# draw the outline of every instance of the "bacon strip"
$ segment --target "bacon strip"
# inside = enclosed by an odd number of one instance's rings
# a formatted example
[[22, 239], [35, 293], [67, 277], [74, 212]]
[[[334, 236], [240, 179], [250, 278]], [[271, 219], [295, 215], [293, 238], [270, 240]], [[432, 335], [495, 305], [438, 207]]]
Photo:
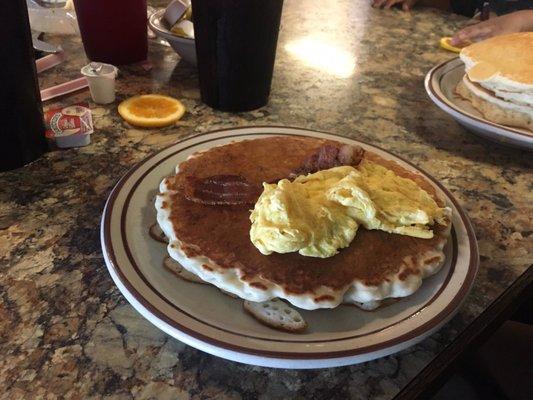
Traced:
[[343, 145], [339, 150], [337, 158], [341, 165], [350, 165], [355, 166], [360, 163], [362, 159], [364, 154], [364, 150], [360, 147], [356, 147], [348, 145]]
[[[249, 182], [243, 177], [239, 175], [215, 175], [204, 178], [189, 178], [183, 188], [185, 196], [188, 200], [198, 203], [208, 205], [242, 205], [247, 204], [252, 205], [256, 202], [262, 191], [261, 185], [255, 185]], [[363, 157], [364, 153], [363, 148], [346, 145], [339, 148], [331, 145], [324, 145], [318, 149], [318, 151], [305, 160], [302, 166], [290, 173], [289, 178], [293, 179], [300, 175], [312, 173], [342, 165], [350, 165], [355, 166], [359, 164]], [[277, 183], [281, 178], [270, 181], [270, 183]]]
[[203, 204], [212, 205], [229, 205], [254, 204], [261, 193], [261, 187], [251, 184], [243, 177], [239, 175], [216, 175], [200, 179], [194, 178], [190, 178], [185, 187], [184, 193], [186, 198], [191, 201]]
[[319, 150], [306, 159], [303, 165], [295, 170], [290, 174], [290, 178], [293, 179], [300, 175], [304, 175], [339, 166], [343, 166], [347, 165], [356, 166], [361, 162], [364, 154], [364, 150], [358, 146], [344, 145], [339, 148], [328, 144], [319, 148]]

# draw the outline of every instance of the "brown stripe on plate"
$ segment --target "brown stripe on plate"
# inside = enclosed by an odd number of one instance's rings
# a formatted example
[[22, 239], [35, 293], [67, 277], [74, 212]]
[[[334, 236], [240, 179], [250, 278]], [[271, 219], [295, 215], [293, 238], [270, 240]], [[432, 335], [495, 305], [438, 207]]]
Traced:
[[[471, 287], [478, 268], [479, 259], [477, 245], [472, 227], [464, 212], [456, 200], [446, 188], [424, 171], [405, 159], [394, 155], [379, 147], [339, 135], [318, 131], [310, 131], [325, 134], [343, 139], [361, 143], [380, 150], [401, 160], [422, 174], [444, 192], [457, 209], [462, 222], [465, 226], [469, 242], [470, 256], [467, 274], [463, 283], [457, 294], [440, 313], [422, 325], [402, 335], [377, 344], [346, 350], [331, 352], [313, 352], [309, 353], [268, 351], [235, 345], [204, 335], [181, 324], [160, 311], [143, 296], [124, 275], [117, 262], [111, 242], [110, 227], [112, 210], [118, 194], [120, 190], [132, 174], [143, 165], [157, 155], [176, 144], [171, 145], [150, 156], [132, 168], [117, 184], [113, 190], [107, 202], [103, 219], [104, 229], [104, 242], [108, 258], [112, 261], [111, 266], [134, 297], [149, 311], [157, 317], [176, 329], [207, 343], [230, 350], [268, 357], [295, 359], [335, 358], [353, 356], [373, 352], [396, 345], [415, 338], [443, 322], [460, 304]], [[158, 165], [169, 158], [192, 147], [220, 139], [234, 138], [246, 136], [296, 136], [307, 137], [307, 135], [293, 133], [276, 133], [275, 129], [302, 129], [283, 126], [255, 126], [252, 128], [271, 128], [273, 132], [261, 132], [249, 133], [213, 138], [187, 146], [167, 156], [148, 169], [136, 182], [128, 194], [127, 199], [128, 204], [133, 193], [144, 177]], [[139, 276], [157, 296], [169, 304], [169, 300], [163, 297], [147, 280], [142, 272]], [[455, 228], [452, 234], [453, 241], [453, 250], [451, 270], [455, 267], [457, 252]], [[141, 272], [132, 258], [127, 239], [124, 243], [128, 257], [137, 273]], [[127, 208], [125, 203], [121, 215], [121, 233], [125, 235], [124, 226], [125, 216]], [[222, 328], [212, 326], [189, 315], [170, 302], [171, 306], [189, 317], [216, 329]], [[326, 343], [329, 341], [286, 341], [280, 340], [280, 342], [297, 343]], [[250, 128], [229, 128], [210, 132], [210, 134], [228, 131], [236, 131]], [[453, 273], [449, 273], [438, 294], [444, 289]], [[200, 134], [181, 140], [183, 142], [206, 134]], [[248, 336], [222, 329], [229, 333], [246, 337]], [[333, 339], [333, 341], [349, 340], [351, 338]], [[262, 341], [269, 341], [264, 338], [257, 338]], [[439, 296], [433, 296], [432, 301]]]
[[[198, 322], [215, 329], [218, 329], [224, 332], [247, 338], [255, 339], [273, 342], [288, 343], [325, 343], [353, 339], [362, 337], [382, 331], [400, 323], [410, 318], [415, 314], [419, 312], [436, 300], [440, 294], [447, 286], [455, 269], [455, 265], [457, 258], [457, 240], [455, 230], [452, 231], [452, 260], [450, 270], [438, 292], [426, 303], [408, 316], [395, 323], [379, 329], [363, 334], [327, 340], [306, 340], [308, 341], [274, 339], [258, 336], [248, 335], [209, 323], [181, 309], [152, 285], [149, 280], [139, 267], [134, 258], [131, 251], [130, 245], [127, 239], [126, 220], [126, 215], [130, 201], [135, 191], [144, 179], [149, 173], [163, 162], [181, 152], [188, 149], [190, 147], [176, 151], [155, 164], [142, 174], [133, 185], [127, 195], [121, 215], [121, 232], [127, 257], [137, 274], [146, 285], [162, 300], [177, 311]], [[172, 320], [177, 325], [173, 327], [181, 326], [178, 321]], [[201, 142], [197, 144], [203, 144], [207, 142]], [[146, 303], [142, 302], [143, 306]]]

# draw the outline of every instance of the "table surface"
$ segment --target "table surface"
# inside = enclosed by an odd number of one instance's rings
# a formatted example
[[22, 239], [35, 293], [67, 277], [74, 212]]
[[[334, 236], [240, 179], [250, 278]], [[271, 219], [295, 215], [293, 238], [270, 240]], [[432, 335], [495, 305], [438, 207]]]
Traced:
[[[466, 19], [434, 10], [410, 12], [372, 10], [366, 0], [346, 0], [325, 2], [285, 0], [270, 104], [259, 110], [237, 114], [217, 112], [200, 103], [196, 71], [165, 46], [151, 42], [149, 58], [154, 67], [148, 71], [139, 66], [123, 67], [118, 82], [118, 100], [141, 93], [161, 92], [182, 99], [188, 111], [176, 126], [157, 130], [138, 130], [121, 121], [115, 105], [101, 106], [91, 103], [96, 130], [88, 147], [50, 152], [29, 166], [0, 175], [0, 383], [3, 398], [47, 398], [168, 399], [267, 399], [392, 398], [526, 270], [532, 261], [532, 154], [494, 145], [470, 134], [430, 102], [423, 87], [424, 74], [433, 66], [454, 56], [438, 48], [438, 38], [452, 34]], [[99, 223], [105, 200], [117, 179], [142, 158], [181, 138], [219, 128], [267, 124], [296, 126], [328, 131], [374, 143], [415, 163], [441, 181], [457, 198], [469, 214], [479, 242], [481, 265], [474, 287], [457, 316], [441, 330], [418, 345], [394, 355], [360, 365], [324, 370], [279, 370], [248, 366], [217, 358], [187, 346], [161, 332], [142, 317], [125, 301], [107, 273], [100, 248]], [[86, 61], [79, 37], [49, 39], [67, 49], [68, 61], [40, 75], [41, 86], [46, 87], [75, 77]], [[45, 108], [90, 100], [88, 90], [48, 104]]]

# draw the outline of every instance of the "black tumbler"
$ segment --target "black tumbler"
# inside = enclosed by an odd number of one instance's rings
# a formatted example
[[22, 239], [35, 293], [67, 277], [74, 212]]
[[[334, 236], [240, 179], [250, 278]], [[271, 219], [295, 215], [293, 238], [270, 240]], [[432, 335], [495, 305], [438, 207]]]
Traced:
[[211, 107], [225, 111], [246, 111], [258, 108], [267, 104], [271, 85], [283, 0], [192, 0], [192, 5], [201, 95], [202, 101]]
[[2, 68], [0, 76], [0, 130], [2, 143], [0, 147], [0, 171], [6, 171], [20, 167], [38, 158], [48, 149], [44, 133], [45, 128], [43, 118], [40, 94], [36, 73], [34, 54], [28, 16], [27, 4], [25, 0], [0, 1], [0, 36], [2, 40], [0, 57]]

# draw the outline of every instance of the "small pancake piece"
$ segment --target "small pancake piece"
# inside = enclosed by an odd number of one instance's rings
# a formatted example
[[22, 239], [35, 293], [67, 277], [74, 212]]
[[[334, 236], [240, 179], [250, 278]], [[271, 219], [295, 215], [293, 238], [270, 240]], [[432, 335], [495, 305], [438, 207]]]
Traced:
[[[215, 206], [196, 203], [187, 199], [179, 188], [191, 177], [200, 179], [215, 175], [240, 175], [250, 183], [258, 185], [288, 176], [324, 145], [343, 146], [339, 142], [314, 138], [276, 136], [272, 137], [234, 142], [195, 154], [180, 164], [176, 175], [165, 179], [160, 186], [161, 193], [156, 197], [157, 221], [170, 240], [167, 248], [170, 256], [203, 280], [251, 302], [264, 302], [278, 297], [304, 309], [333, 308], [342, 303], [368, 303], [392, 297], [396, 298], [408, 296], [416, 291], [422, 283], [422, 279], [438, 271], [444, 260], [443, 249], [450, 233], [451, 223], [433, 225], [434, 238], [425, 239], [360, 228], [351, 244], [332, 257], [326, 258], [306, 257], [295, 253], [262, 255], [250, 240], [250, 205]], [[371, 152], [365, 150], [363, 158], [395, 171], [397, 175], [414, 180], [419, 186], [431, 195], [440, 206], [446, 205], [437, 197], [434, 187], [421, 175], [407, 170], [395, 162], [386, 160]]]
[[256, 302], [244, 301], [243, 306], [246, 311], [259, 321], [269, 327], [280, 330], [296, 333], [304, 331], [307, 327], [307, 324], [299, 312], [290, 307], [279, 299], [274, 299], [267, 301], [258, 303]]
[[188, 282], [206, 284], [206, 282], [201, 279], [193, 273], [183, 268], [180, 264], [170, 257], [166, 256], [163, 261], [163, 264], [165, 268], [178, 277]]
[[152, 238], [153, 239], [161, 243], [165, 243], [168, 244], [168, 239], [160, 227], [157, 223], [155, 223], [151, 225], [149, 229], [149, 233]]
[[[195, 283], [206, 284], [208, 283], [201, 279], [196, 275], [183, 268], [180, 264], [168, 256], [164, 258], [163, 263], [164, 267], [179, 278], [188, 282]], [[218, 289], [223, 293], [228, 296], [236, 299], [239, 297], [235, 295], [222, 289]]]

